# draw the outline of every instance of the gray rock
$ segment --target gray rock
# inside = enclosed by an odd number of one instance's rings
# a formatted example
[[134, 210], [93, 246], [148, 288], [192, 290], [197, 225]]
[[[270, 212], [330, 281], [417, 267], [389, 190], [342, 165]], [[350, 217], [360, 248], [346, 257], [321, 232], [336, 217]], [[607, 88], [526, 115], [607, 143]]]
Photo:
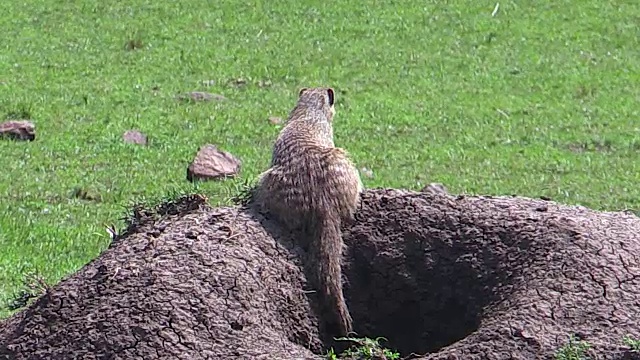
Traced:
[[421, 192], [437, 194], [448, 194], [448, 190], [447, 189], [443, 184], [439, 183], [431, 183], [421, 189]]
[[35, 140], [35, 126], [32, 122], [24, 120], [11, 120], [0, 124], [0, 138], [6, 138], [14, 140], [31, 141]]
[[191, 101], [195, 102], [208, 101], [216, 100], [217, 101], [223, 101], [227, 98], [222, 95], [205, 92], [195, 91], [187, 93], [178, 95], [177, 98], [178, 100], [190, 102]]
[[135, 130], [127, 130], [123, 135], [123, 139], [125, 143], [143, 145], [147, 145], [148, 141], [147, 140], [147, 136], [139, 131]]
[[228, 177], [234, 177], [239, 173], [241, 166], [241, 161], [233, 155], [225, 151], [220, 150], [214, 145], [208, 144], [200, 148], [194, 159], [187, 169], [187, 180], [192, 182], [199, 180], [215, 180], [224, 179]]

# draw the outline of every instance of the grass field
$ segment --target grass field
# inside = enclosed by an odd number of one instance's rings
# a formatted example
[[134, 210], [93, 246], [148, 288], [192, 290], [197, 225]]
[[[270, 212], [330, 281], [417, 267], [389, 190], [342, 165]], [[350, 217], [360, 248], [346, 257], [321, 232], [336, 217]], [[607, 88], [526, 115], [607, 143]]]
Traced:
[[[77, 270], [109, 244], [104, 224], [123, 225], [119, 220], [132, 202], [194, 189], [185, 179], [186, 167], [201, 144], [213, 143], [243, 159], [242, 177], [232, 181], [203, 183], [197, 187], [216, 203], [225, 201], [245, 179], [251, 179], [268, 166], [271, 145], [279, 129], [268, 121], [269, 116], [286, 117], [301, 86], [332, 85], [337, 93], [336, 143], [350, 151], [358, 167], [371, 169], [374, 176], [362, 178], [366, 187], [396, 187], [418, 189], [431, 182], [442, 182], [454, 193], [547, 196], [557, 201], [600, 209], [638, 209], [640, 205], [640, 106], [640, 7], [632, 1], [574, 1], [502, 2], [493, 17], [494, 1], [378, 1], [214, 1], [96, 1], [2, 1], [0, 13], [0, 118], [31, 117], [37, 126], [36, 142], [0, 141], [0, 303], [6, 303], [17, 290], [24, 272], [39, 271], [52, 283]], [[199, 89], [228, 97], [224, 102], [180, 103], [174, 96]], [[150, 147], [123, 144], [122, 132], [136, 128], [149, 135]], [[86, 201], [72, 196], [79, 188], [100, 198]]]

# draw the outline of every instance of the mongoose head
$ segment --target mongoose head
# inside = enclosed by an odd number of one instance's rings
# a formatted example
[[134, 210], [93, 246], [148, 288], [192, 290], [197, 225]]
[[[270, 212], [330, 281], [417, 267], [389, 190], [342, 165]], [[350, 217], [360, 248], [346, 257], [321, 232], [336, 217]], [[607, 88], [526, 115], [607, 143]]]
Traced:
[[302, 106], [313, 109], [322, 110], [326, 116], [328, 121], [332, 122], [335, 112], [334, 104], [335, 98], [335, 94], [333, 88], [318, 87], [316, 88], [303, 88], [299, 90], [298, 106]]

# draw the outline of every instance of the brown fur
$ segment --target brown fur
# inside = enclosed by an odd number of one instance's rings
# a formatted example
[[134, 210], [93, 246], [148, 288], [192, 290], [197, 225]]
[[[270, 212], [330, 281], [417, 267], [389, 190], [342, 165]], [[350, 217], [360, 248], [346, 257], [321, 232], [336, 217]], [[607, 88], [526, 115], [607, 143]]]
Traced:
[[341, 223], [352, 218], [359, 202], [362, 185], [357, 169], [349, 159], [345, 150], [334, 147], [332, 123], [334, 114], [334, 91], [330, 88], [305, 88], [300, 91], [298, 101], [274, 145], [271, 168], [261, 174], [254, 198], [261, 207], [290, 229], [305, 229], [310, 237], [308, 246], [310, 263], [308, 264], [327, 311], [331, 312], [342, 336], [352, 331], [352, 319], [343, 296], [341, 263], [343, 247]]

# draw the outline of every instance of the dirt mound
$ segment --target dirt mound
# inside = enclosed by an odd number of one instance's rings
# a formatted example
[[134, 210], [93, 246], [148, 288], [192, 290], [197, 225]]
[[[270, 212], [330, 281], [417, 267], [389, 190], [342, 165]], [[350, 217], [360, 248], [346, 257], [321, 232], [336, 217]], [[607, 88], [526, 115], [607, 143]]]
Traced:
[[640, 269], [637, 264], [640, 251], [640, 218], [630, 214], [597, 212], [581, 207], [568, 207], [545, 201], [519, 198], [457, 198], [396, 191], [368, 193], [357, 224], [346, 231], [352, 264], [347, 274], [350, 284], [348, 297], [358, 332], [384, 335], [403, 353], [437, 352], [423, 359], [535, 359], [552, 358], [557, 349], [567, 343], [570, 334], [592, 343], [591, 359], [621, 359], [631, 356], [623, 345], [623, 338], [627, 333], [639, 339], [640, 329], [637, 319], [640, 309]]
[[[348, 249], [345, 259], [345, 294], [353, 316], [355, 329], [360, 336], [383, 336], [403, 354], [432, 352], [420, 359], [548, 359], [572, 334], [591, 343], [593, 359], [631, 359], [622, 342], [623, 335], [640, 336], [640, 326], [635, 318], [640, 311], [640, 270], [637, 256], [640, 252], [640, 218], [622, 213], [604, 213], [542, 201], [514, 198], [456, 198], [441, 194], [429, 194], [392, 190], [367, 190], [355, 223], [344, 232]], [[296, 260], [298, 249], [268, 221], [242, 208], [211, 208], [196, 196], [162, 207], [157, 214], [137, 210], [137, 220], [104, 253], [0, 326], [0, 355], [12, 359], [53, 358], [168, 359], [313, 359], [323, 352], [323, 339], [314, 310], [315, 299]]]

